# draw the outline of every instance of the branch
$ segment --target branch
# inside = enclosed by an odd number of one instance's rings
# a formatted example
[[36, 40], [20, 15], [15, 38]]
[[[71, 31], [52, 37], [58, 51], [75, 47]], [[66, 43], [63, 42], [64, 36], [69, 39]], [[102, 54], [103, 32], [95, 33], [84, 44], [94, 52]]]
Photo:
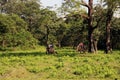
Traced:
[[94, 29], [93, 30], [99, 26], [100, 22], [103, 18], [104, 17], [102, 17], [98, 19], [97, 22], [96, 26], [92, 28]]
[[86, 6], [84, 7], [90, 8], [90, 7], [85, 1], [81, 0], [81, 5]]

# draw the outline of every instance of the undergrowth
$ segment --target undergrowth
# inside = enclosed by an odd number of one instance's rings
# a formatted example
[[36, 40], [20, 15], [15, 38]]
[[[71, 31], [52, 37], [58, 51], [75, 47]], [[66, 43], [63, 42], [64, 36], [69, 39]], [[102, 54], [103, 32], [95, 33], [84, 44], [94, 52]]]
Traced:
[[57, 54], [49, 55], [45, 54], [45, 47], [41, 47], [35, 50], [25, 51], [12, 51], [0, 52], [0, 80], [47, 80], [45, 79], [52, 80], [69, 80], [67, 79], [76, 80], [118, 80], [120, 79], [119, 74], [120, 76], [120, 51], [113, 51], [113, 53], [111, 54], [104, 54], [104, 52], [103, 51], [99, 51], [98, 54], [84, 53], [79, 53], [75, 51], [76, 50], [69, 48], [65, 48], [57, 49], [55, 50], [59, 53]]

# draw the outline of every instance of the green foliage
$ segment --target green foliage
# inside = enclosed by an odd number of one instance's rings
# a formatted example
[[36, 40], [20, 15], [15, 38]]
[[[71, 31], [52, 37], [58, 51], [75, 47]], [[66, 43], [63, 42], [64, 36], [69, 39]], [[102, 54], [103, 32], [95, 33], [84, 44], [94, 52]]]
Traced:
[[[45, 52], [45, 47], [40, 47], [36, 50], [32, 51], [26, 51], [12, 52], [8, 52], [0, 53], [0, 75], [0, 79], [2, 80], [2, 79], [4, 80], [9, 78], [9, 79], [13, 80], [17, 78], [19, 78], [19, 80], [23, 80], [23, 77], [25, 80], [34, 79], [36, 76], [36, 80], [50, 79], [54, 80], [59, 79], [73, 79], [71, 80], [85, 79], [92, 80], [90, 79], [96, 80], [100, 79], [104, 80], [109, 79], [107, 80], [120, 79], [119, 75], [120, 73], [120, 66], [119, 68], [120, 62], [120, 51], [113, 51], [113, 54], [103, 54], [103, 51], [99, 51], [98, 54], [91, 54], [85, 53], [87, 54], [81, 54], [70, 48], [65, 48], [57, 49], [58, 54], [56, 55], [46, 55]], [[7, 75], [9, 76], [6, 76]]]
[[113, 47], [115, 49], [120, 49], [120, 44], [119, 40], [120, 36], [120, 19], [118, 18], [114, 18], [112, 22], [111, 37], [112, 35], [112, 44], [114, 44]]
[[8, 72], [8, 66], [1, 66], [0, 71], [0, 75], [5, 75], [6, 72]]
[[[0, 11], [4, 14], [0, 14], [0, 49], [3, 50], [9, 49], [13, 48], [13, 50], [21, 48], [23, 48], [23, 49], [28, 47], [30, 48], [34, 48], [36, 44], [44, 45], [47, 43], [45, 42], [52, 43], [60, 47], [63, 46], [71, 46], [76, 47], [77, 44], [82, 41], [83, 42], [86, 44], [88, 44], [87, 37], [88, 32], [87, 31], [87, 27], [86, 23], [88, 23], [88, 20], [85, 18], [88, 18], [86, 13], [87, 13], [86, 9], [84, 9], [81, 5], [82, 2], [78, 0], [73, 0], [63, 1], [63, 3], [60, 9], [61, 9], [65, 16], [64, 17], [58, 16], [57, 17], [57, 13], [54, 11], [52, 11], [48, 8], [41, 8], [41, 5], [38, 0], [1, 0], [0, 2], [2, 7], [0, 7]], [[92, 25], [95, 26], [96, 26], [99, 21], [98, 28], [93, 31], [94, 36], [92, 36], [98, 40], [98, 49], [104, 49], [105, 47], [105, 24], [107, 16], [106, 15], [108, 10], [116, 11], [119, 6], [119, 0], [100, 0], [104, 2], [102, 3], [108, 6], [104, 6], [101, 4], [96, 5], [93, 7], [94, 11], [93, 21]], [[114, 21], [115, 20], [113, 20], [111, 28], [112, 42], [113, 45], [112, 45], [114, 49], [119, 49], [120, 45], [119, 47], [119, 18]], [[38, 43], [36, 42], [39, 41]], [[48, 29], [48, 33], [47, 31]]]
[[87, 34], [87, 30], [86, 32], [87, 28], [86, 30], [86, 24], [83, 24], [83, 20], [84, 21], [79, 13], [74, 13], [76, 14], [70, 13], [72, 14], [68, 14], [66, 17], [66, 18], [65, 22], [68, 26], [66, 30], [66, 33], [62, 41], [62, 45], [67, 46], [65, 45], [69, 46], [67, 45], [71, 46], [75, 46], [78, 45], [79, 42], [86, 42], [87, 38], [86, 40]]
[[39, 73], [40, 72], [40, 68], [38, 67], [31, 66], [33, 67], [28, 67], [27, 70], [32, 73]]
[[33, 38], [33, 37], [30, 32], [27, 31], [27, 26], [26, 22], [25, 22], [19, 17], [16, 15], [13, 14], [9, 15], [0, 15], [0, 29], [1, 27], [0, 34], [1, 34], [0, 37], [0, 42], [1, 46], [0, 44], [1, 49], [5, 49], [3, 50], [11, 48], [16, 48], [18, 47], [23, 49], [26, 48], [34, 48], [37, 43], [37, 40]]
[[57, 19], [58, 19], [55, 12], [48, 9], [41, 9], [39, 14], [41, 15], [38, 20], [38, 23], [32, 28], [33, 32], [32, 32], [34, 36], [34, 37], [38, 39], [40, 43], [41, 44], [43, 45], [44, 44], [45, 46], [46, 42], [51, 43], [55, 43], [56, 44], [57, 43], [56, 38], [56, 33], [58, 26], [59, 28], [59, 22], [58, 24]]
[[[37, 13], [39, 11], [40, 5], [37, 1], [39, 0], [28, 0], [24, 1], [18, 0], [10, 0], [7, 2], [5, 1], [3, 5], [2, 3], [3, 7], [2, 5], [3, 12], [4, 14], [4, 12], [8, 14], [14, 13], [15, 14], [20, 15], [25, 14], [23, 15], [30, 16], [31, 14], [32, 13]], [[13, 5], [14, 5], [14, 6], [13, 7]]]
[[79, 0], [64, 0], [61, 7], [61, 12], [64, 13], [72, 13], [70, 12], [74, 13], [78, 12], [82, 13], [83, 12], [87, 12], [83, 9], [85, 8], [81, 8], [81, 1]]

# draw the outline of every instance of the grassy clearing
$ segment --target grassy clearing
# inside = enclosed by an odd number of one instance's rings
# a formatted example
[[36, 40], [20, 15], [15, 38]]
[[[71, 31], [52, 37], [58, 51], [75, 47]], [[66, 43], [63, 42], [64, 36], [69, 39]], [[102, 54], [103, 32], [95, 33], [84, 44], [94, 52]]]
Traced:
[[84, 54], [81, 54], [72, 49], [68, 48], [65, 48], [57, 49], [58, 54], [54, 55], [46, 55], [45, 52], [45, 48], [43, 47], [38, 48], [40, 49], [35, 50], [11, 52], [0, 52], [0, 80], [47, 80], [45, 79], [52, 80], [74, 80], [119, 80], [120, 78], [120, 51], [115, 51], [111, 54], [103, 54], [102, 50], [97, 53], [99, 54], [92, 54], [88, 53]]

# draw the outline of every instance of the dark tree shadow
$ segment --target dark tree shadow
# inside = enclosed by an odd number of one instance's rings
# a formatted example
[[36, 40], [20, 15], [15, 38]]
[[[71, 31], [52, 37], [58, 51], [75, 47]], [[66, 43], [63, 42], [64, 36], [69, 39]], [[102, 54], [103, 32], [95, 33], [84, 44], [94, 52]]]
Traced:
[[35, 56], [42, 56], [46, 55], [45, 52], [20, 52], [14, 53], [16, 52], [11, 52], [7, 53], [9, 52], [3, 52], [5, 53], [1, 53], [0, 56], [1, 57], [5, 57], [18, 56], [22, 57], [23, 56], [32, 56], [30, 55]]
[[68, 49], [64, 50], [60, 49], [55, 50], [57, 51], [57, 54], [46, 54], [46, 52], [36, 51], [38, 52], [6, 52], [0, 53], [0, 57], [6, 57], [19, 56], [19, 57], [26, 56], [44, 56], [48, 55], [49, 56], [62, 57], [67, 56], [72, 57], [80, 55], [83, 55], [79, 53], [72, 49]]
[[18, 53], [12, 52], [8, 52], [10, 53], [5, 52], [4, 53], [0, 53], [0, 57], [10, 57], [14, 56], [12, 57], [19, 56], [19, 57], [26, 56], [46, 56], [46, 55], [50, 56], [61, 57], [66, 56], [73, 57], [79, 55], [74, 52], [57, 52], [57, 54], [46, 54], [46, 52], [18, 52], [20, 53], [16, 52]]

